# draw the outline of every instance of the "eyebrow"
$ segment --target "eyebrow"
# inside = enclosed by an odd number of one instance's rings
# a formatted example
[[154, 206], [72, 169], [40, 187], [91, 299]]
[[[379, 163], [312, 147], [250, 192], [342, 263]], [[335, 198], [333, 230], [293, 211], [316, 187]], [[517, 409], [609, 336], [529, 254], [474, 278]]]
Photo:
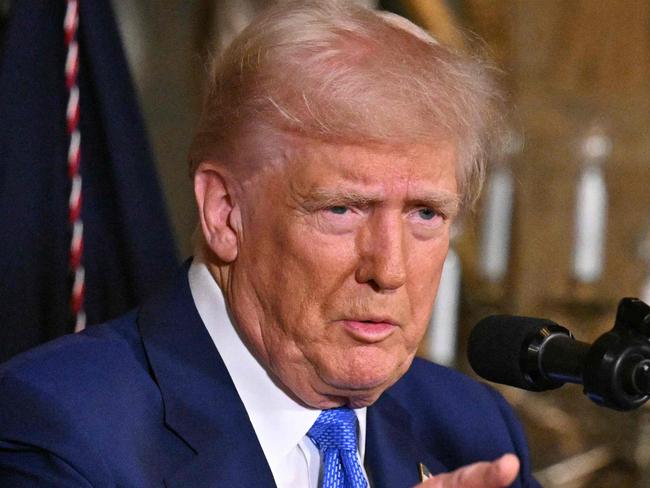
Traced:
[[362, 207], [369, 206], [377, 203], [381, 201], [381, 196], [377, 193], [361, 193], [354, 190], [344, 189], [333, 189], [317, 188], [311, 190], [307, 196], [307, 203], [313, 202], [317, 207], [340, 205], [352, 205]]
[[[383, 199], [380, 193], [376, 192], [366, 192], [362, 193], [355, 190], [339, 188], [335, 189], [319, 188], [314, 188], [306, 196], [304, 204], [308, 209], [313, 210], [330, 206], [352, 206], [361, 208], [365, 208], [380, 203]], [[410, 196], [407, 203], [411, 206], [421, 206], [433, 208], [447, 218], [456, 216], [459, 211], [461, 198], [458, 194], [445, 191], [436, 190]]]

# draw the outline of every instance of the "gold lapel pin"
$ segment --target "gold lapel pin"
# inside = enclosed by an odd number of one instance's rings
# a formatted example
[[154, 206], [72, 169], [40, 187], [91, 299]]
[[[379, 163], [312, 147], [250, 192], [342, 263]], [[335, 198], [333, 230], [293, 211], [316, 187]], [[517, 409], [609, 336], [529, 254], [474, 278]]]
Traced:
[[422, 463], [418, 463], [418, 469], [420, 477], [420, 481], [423, 482], [427, 480], [432, 477], [432, 475], [427, 467]]

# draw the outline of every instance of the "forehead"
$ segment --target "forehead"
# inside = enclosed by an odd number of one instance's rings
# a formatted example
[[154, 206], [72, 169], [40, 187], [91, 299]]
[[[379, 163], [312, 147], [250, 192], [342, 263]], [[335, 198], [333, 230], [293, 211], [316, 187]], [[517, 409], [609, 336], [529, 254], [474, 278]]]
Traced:
[[365, 145], [337, 144], [312, 141], [302, 142], [293, 145], [285, 165], [285, 176], [295, 185], [306, 190], [313, 186], [342, 184], [369, 187], [385, 190], [396, 189], [437, 189], [455, 193], [457, 189], [456, 174], [457, 152], [454, 143], [444, 142], [428, 145]]

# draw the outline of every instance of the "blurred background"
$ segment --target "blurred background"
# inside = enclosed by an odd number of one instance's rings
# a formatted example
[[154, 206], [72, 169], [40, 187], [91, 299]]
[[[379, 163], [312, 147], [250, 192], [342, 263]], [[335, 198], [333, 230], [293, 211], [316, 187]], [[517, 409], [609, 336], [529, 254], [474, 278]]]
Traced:
[[[638, 296], [650, 302], [650, 8], [648, 0], [388, 0], [379, 2], [367, 1], [363, 3], [403, 14], [449, 44], [484, 51], [503, 69], [502, 81], [512, 106], [510, 147], [506, 158], [492, 163], [484, 194], [475, 212], [458, 225], [429, 334], [420, 354], [473, 375], [465, 358], [465, 344], [472, 326], [485, 315], [501, 313], [547, 317], [571, 329], [578, 339], [589, 343], [613, 326], [617, 302], [624, 296]], [[195, 225], [195, 213], [185, 156], [199, 112], [207, 55], [225, 45], [269, 0], [113, 0], [113, 6], [136, 88], [181, 258], [191, 254], [190, 238]], [[624, 413], [607, 410], [590, 402], [576, 385], [566, 385], [558, 391], [534, 393], [496, 386], [516, 408], [526, 427], [537, 477], [547, 488], [650, 487], [650, 407]], [[10, 1], [0, 0], [0, 29], [5, 24]]]

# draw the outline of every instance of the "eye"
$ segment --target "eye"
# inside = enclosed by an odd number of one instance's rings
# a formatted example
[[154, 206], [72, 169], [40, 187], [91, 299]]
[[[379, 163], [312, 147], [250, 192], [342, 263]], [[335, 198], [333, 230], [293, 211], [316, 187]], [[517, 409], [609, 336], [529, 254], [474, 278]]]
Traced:
[[332, 206], [327, 208], [327, 210], [332, 213], [338, 215], [342, 215], [346, 214], [349, 210], [349, 208], [345, 206]]
[[319, 228], [326, 233], [336, 235], [342, 235], [354, 231], [360, 224], [363, 220], [365, 214], [363, 210], [353, 205], [325, 205], [315, 214]]
[[411, 223], [416, 227], [413, 227], [414, 231], [423, 238], [430, 237], [437, 235], [438, 229], [443, 227], [447, 219], [442, 213], [433, 207], [423, 206], [414, 208], [412, 212], [410, 212], [409, 216]]
[[417, 211], [420, 218], [424, 220], [432, 220], [438, 216], [440, 216], [440, 214], [434, 210], [430, 208], [422, 208]]

